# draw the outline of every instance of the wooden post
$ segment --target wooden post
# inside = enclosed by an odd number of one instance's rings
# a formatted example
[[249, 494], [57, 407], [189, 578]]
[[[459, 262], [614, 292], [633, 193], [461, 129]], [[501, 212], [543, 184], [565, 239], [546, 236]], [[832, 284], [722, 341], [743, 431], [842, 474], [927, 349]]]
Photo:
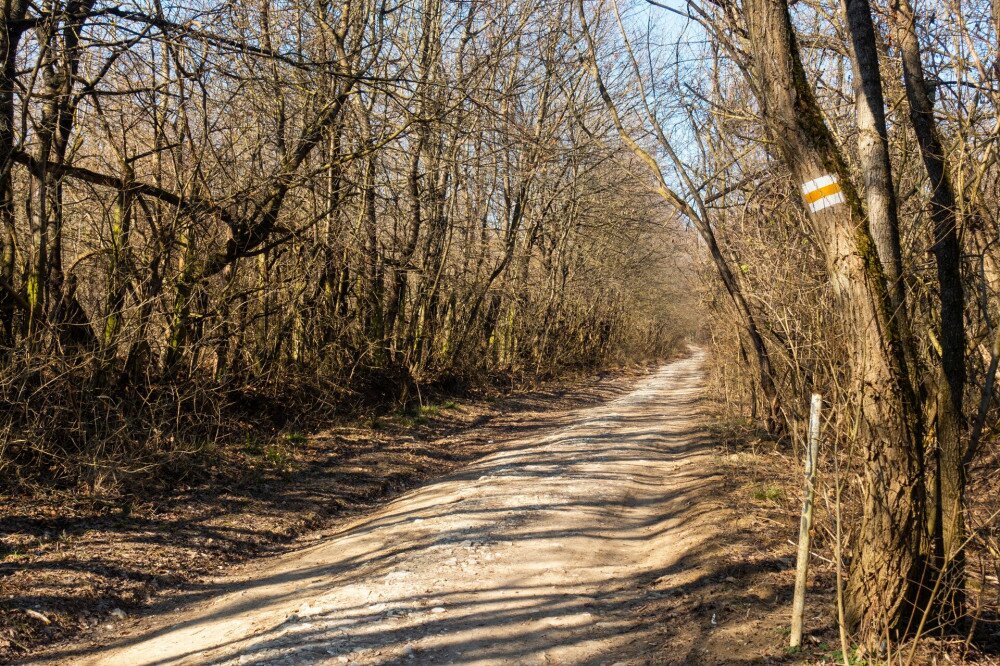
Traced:
[[808, 571], [808, 565], [815, 485], [814, 484], [820, 434], [820, 422], [822, 399], [819, 394], [812, 394], [811, 405], [805, 456], [804, 498], [801, 516], [799, 542], [791, 625], [790, 647], [796, 648], [801, 646], [805, 595]]

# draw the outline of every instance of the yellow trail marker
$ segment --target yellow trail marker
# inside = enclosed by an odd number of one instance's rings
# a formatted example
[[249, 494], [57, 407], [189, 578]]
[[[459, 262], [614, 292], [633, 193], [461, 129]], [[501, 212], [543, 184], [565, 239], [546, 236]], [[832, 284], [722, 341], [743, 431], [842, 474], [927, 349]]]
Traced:
[[831, 175], [826, 175], [805, 183], [802, 187], [804, 199], [809, 206], [811, 212], [815, 213], [834, 205], [844, 203], [845, 199], [835, 176]]

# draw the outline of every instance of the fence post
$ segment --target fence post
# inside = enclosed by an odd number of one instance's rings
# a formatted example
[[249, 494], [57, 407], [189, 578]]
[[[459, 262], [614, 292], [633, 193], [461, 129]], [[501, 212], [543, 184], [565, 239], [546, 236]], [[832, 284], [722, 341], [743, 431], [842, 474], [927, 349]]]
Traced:
[[816, 466], [820, 434], [822, 399], [819, 394], [812, 394], [805, 459], [804, 498], [801, 516], [795, 585], [793, 600], [790, 642], [790, 647], [796, 648], [801, 646], [805, 597], [808, 572], [808, 563], [810, 548], [810, 536], [813, 512]]

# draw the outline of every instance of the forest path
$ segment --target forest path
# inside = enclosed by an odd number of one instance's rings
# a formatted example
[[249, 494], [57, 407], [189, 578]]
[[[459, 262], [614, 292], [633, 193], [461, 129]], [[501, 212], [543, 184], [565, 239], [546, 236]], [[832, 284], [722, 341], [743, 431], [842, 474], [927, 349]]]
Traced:
[[[696, 350], [691, 356], [663, 367], [622, 398], [582, 412], [580, 421], [542, 440], [521, 443], [403, 495], [372, 514], [350, 522], [317, 545], [275, 559], [232, 584], [227, 593], [165, 617], [153, 618], [143, 630], [72, 663], [103, 666], [153, 664], [526, 664], [669, 663], [643, 651], [646, 639], [662, 619], [643, 610], [645, 601], [706, 574], [702, 555], [716, 548], [718, 518], [711, 497], [716, 482], [700, 410], [703, 352]], [[679, 655], [693, 646], [677, 646]]]

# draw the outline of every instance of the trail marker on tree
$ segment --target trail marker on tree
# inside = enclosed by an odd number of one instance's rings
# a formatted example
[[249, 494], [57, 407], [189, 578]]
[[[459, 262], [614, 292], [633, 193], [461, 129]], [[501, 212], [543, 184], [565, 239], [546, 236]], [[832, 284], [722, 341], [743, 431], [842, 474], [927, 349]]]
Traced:
[[803, 184], [802, 189], [804, 198], [810, 209], [814, 213], [834, 205], [845, 203], [845, 199], [836, 176], [828, 174]]

